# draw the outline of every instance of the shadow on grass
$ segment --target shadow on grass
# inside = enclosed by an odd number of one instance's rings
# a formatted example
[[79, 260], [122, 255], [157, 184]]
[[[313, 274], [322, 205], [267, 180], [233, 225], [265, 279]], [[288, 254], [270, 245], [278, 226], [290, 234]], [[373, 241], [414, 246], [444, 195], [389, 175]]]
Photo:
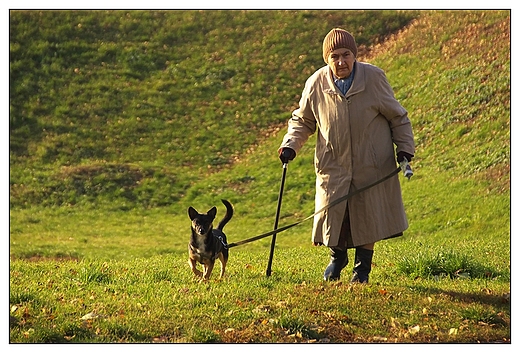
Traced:
[[[461, 314], [463, 318], [474, 321], [480, 324], [486, 324], [504, 326], [510, 326], [511, 305], [510, 296], [510, 292], [503, 294], [496, 294], [487, 288], [478, 293], [471, 293], [452, 290], [447, 290], [422, 286], [411, 286], [412, 289], [425, 293], [438, 295], [447, 299], [448, 301], [461, 304]], [[471, 306], [471, 304], [476, 304], [484, 307], [479, 307]]]

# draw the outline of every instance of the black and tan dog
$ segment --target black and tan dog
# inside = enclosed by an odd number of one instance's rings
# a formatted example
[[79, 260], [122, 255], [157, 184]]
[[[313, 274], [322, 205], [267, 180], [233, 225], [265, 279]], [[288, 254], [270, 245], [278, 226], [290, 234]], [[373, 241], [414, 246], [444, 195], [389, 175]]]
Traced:
[[[212, 207], [206, 214], [200, 214], [192, 207], [188, 207], [188, 214], [191, 221], [191, 237], [188, 248], [189, 250], [189, 258], [188, 262], [193, 273], [197, 276], [201, 277], [201, 282], [209, 279], [217, 258], [221, 261], [221, 266], [220, 279], [224, 274], [229, 255], [229, 251], [227, 247], [227, 240], [226, 235], [222, 232], [223, 228], [233, 216], [233, 208], [230, 202], [226, 200], [221, 200], [226, 207], [226, 213], [223, 219], [221, 220], [216, 229], [213, 229], [213, 222], [216, 216], [217, 211], [216, 207]], [[203, 273], [196, 268], [198, 262], [203, 265]]]

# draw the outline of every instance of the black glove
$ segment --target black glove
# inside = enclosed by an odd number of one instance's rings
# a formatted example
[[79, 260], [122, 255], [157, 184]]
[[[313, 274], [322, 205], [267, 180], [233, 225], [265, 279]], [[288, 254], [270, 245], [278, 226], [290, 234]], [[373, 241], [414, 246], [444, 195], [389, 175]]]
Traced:
[[411, 162], [411, 160], [415, 156], [403, 151], [401, 151], [397, 153], [397, 162], [400, 163], [406, 158], [408, 162]]
[[279, 157], [282, 163], [285, 164], [292, 160], [296, 157], [296, 153], [293, 149], [288, 147], [283, 147], [280, 152]]

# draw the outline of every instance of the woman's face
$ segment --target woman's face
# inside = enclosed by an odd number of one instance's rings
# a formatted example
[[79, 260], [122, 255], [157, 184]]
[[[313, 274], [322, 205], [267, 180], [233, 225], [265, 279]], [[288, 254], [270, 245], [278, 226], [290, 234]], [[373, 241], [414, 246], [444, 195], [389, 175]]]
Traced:
[[347, 78], [351, 73], [354, 67], [355, 57], [351, 50], [344, 48], [339, 48], [330, 53], [327, 60], [328, 65], [336, 76], [340, 78]]

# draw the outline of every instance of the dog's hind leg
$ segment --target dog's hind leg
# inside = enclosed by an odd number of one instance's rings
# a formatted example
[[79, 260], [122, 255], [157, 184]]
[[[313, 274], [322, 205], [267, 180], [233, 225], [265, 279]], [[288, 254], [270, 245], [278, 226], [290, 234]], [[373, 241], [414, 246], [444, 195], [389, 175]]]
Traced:
[[226, 256], [222, 253], [220, 253], [218, 257], [221, 263], [220, 279], [221, 278], [223, 277], [225, 273], [225, 269], [227, 264], [228, 257]]

